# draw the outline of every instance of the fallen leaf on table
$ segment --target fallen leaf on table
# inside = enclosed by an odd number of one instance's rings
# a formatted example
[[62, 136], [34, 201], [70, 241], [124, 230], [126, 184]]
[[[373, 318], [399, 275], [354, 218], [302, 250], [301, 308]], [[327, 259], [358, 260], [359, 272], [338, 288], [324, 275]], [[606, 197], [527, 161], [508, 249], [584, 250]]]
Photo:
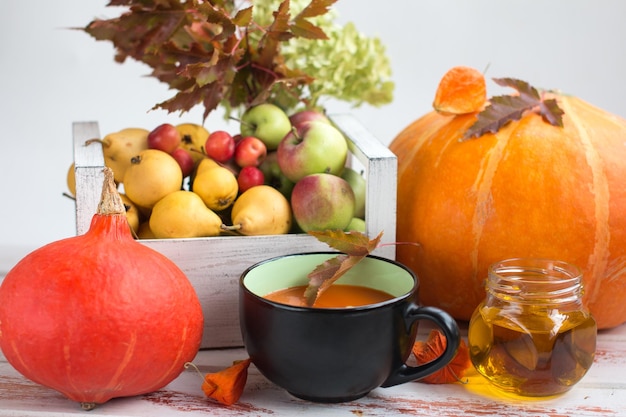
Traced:
[[[462, 338], [456, 355], [450, 363], [441, 369], [432, 374], [417, 381], [432, 384], [442, 384], [459, 382], [464, 375], [466, 370], [472, 365], [469, 356], [469, 349]], [[413, 346], [412, 352], [419, 364], [428, 363], [440, 356], [445, 351], [447, 344], [447, 340], [441, 331], [432, 329], [426, 342], [420, 341], [416, 341]]]
[[207, 373], [204, 378], [202, 389], [206, 396], [215, 400], [225, 405], [231, 405], [237, 402], [242, 394], [247, 380], [248, 368], [252, 360], [248, 358], [244, 360], [236, 361], [230, 367], [214, 373]]

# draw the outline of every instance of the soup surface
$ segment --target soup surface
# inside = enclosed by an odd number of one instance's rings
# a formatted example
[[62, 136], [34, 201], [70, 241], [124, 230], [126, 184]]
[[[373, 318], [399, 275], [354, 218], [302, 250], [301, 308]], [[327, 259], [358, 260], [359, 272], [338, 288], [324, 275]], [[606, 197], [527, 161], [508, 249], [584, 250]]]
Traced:
[[[338, 284], [334, 284], [329, 286], [317, 299], [313, 307], [324, 308], [342, 308], [360, 306], [378, 303], [392, 299], [393, 296], [383, 291], [367, 287], [354, 285]], [[306, 306], [304, 295], [306, 285], [302, 285], [279, 290], [269, 293], [263, 297], [274, 302], [296, 306]]]

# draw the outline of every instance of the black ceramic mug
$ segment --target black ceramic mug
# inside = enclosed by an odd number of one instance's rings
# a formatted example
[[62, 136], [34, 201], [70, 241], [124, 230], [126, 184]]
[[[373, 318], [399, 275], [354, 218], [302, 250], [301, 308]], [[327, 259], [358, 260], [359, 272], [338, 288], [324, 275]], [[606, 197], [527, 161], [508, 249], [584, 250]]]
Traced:
[[[350, 401], [361, 397], [378, 387], [387, 387], [423, 378], [447, 365], [454, 357], [460, 342], [459, 329], [454, 319], [445, 312], [437, 308], [420, 306], [417, 300], [419, 281], [413, 272], [398, 262], [374, 256], [366, 257], [335, 283], [365, 286], [386, 292], [394, 297], [390, 300], [365, 306], [341, 308], [325, 308], [299, 307], [270, 301], [263, 296], [275, 291], [308, 283], [307, 275], [317, 266], [338, 253], [301, 253], [273, 258], [256, 264], [247, 269], [240, 278], [240, 323], [244, 344], [253, 363], [266, 378], [297, 397], [311, 401], [328, 403]], [[447, 340], [447, 347], [443, 354], [431, 362], [414, 366], [407, 365], [420, 320], [431, 320], [441, 329]]]

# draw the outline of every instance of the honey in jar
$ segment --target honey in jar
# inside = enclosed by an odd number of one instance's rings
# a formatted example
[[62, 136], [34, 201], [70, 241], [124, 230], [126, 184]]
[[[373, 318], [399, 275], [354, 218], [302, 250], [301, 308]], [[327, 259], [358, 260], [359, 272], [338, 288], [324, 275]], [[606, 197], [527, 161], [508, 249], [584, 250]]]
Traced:
[[567, 391], [584, 376], [593, 363], [595, 353], [597, 329], [595, 321], [582, 302], [582, 274], [578, 268], [565, 262], [543, 259], [510, 259], [490, 265], [486, 282], [486, 298], [476, 309], [469, 324], [468, 339], [471, 360], [477, 371], [498, 388], [514, 395], [535, 397], [560, 394]]

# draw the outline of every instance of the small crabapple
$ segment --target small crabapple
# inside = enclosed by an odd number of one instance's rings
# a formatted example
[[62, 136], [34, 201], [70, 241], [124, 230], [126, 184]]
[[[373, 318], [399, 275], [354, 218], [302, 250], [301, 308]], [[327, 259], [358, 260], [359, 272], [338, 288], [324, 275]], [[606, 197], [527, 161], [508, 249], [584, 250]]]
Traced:
[[242, 193], [251, 187], [264, 184], [265, 178], [263, 173], [258, 167], [254, 166], [244, 166], [240, 171], [237, 178], [239, 188], [239, 192]]
[[234, 159], [238, 166], [242, 167], [249, 166], [259, 166], [265, 158], [267, 154], [267, 147], [261, 140], [253, 136], [248, 136], [242, 138], [236, 145]]

